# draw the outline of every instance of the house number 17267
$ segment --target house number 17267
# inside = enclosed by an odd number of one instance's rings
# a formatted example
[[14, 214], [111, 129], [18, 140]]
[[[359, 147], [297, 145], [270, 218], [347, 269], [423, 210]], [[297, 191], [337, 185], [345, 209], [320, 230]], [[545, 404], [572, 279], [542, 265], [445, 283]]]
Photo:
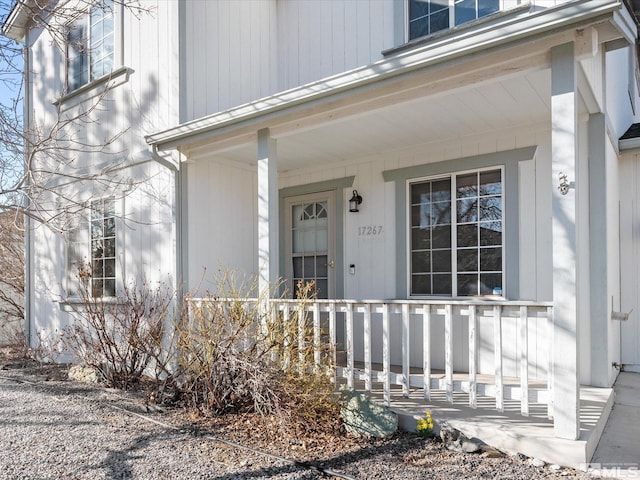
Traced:
[[366, 226], [362, 226], [358, 227], [358, 235], [360, 236], [364, 236], [381, 235], [383, 230], [383, 226], [381, 225], [368, 225]]

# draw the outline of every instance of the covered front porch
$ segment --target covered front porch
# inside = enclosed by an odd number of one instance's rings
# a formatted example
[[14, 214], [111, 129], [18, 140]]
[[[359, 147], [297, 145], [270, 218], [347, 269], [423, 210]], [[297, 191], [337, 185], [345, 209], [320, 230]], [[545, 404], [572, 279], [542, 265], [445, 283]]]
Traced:
[[[604, 55], [634, 40], [609, 12], [596, 19], [571, 1], [555, 10], [552, 32], [544, 16], [518, 14], [499, 18], [513, 27], [509, 36], [481, 25], [389, 54], [379, 62], [186, 123], [146, 138], [158, 151], [179, 156], [179, 270], [186, 286], [204, 293], [202, 269], [224, 268], [258, 274], [263, 292], [284, 280], [293, 298], [296, 280], [315, 280], [325, 298], [306, 303], [274, 298], [270, 307], [284, 316], [303, 308], [316, 329], [318, 345], [322, 340], [336, 346], [336, 381], [376, 393], [389, 405], [416, 396], [429, 403], [442, 394], [447, 408], [461, 401], [466, 413], [483, 412], [486, 405], [499, 417], [514, 406], [525, 423], [544, 423], [545, 432], [554, 437], [579, 442], [584, 433], [583, 384], [602, 388], [603, 399], [615, 379], [616, 334], [610, 313], [621, 310], [620, 302], [611, 300], [618, 288], [611, 233], [618, 230], [614, 182], [616, 158], [610, 147], [604, 112]], [[452, 182], [469, 175], [479, 178], [479, 190], [490, 184], [489, 196], [498, 205], [499, 220], [458, 220], [459, 225], [475, 223], [476, 243], [465, 248], [500, 250], [484, 273], [480, 251], [471, 272], [452, 255], [446, 269], [414, 261], [414, 254], [429, 250], [414, 248], [412, 235], [423, 227], [420, 206], [410, 196], [412, 182], [430, 186], [444, 177]], [[298, 254], [295, 245], [299, 219], [313, 221], [313, 236], [322, 231], [322, 247]], [[436, 226], [449, 226], [447, 251], [457, 250], [456, 187], [450, 182], [450, 217]], [[447, 273], [449, 293], [414, 289], [418, 276], [434, 278]], [[477, 293], [463, 292], [462, 274], [474, 278]], [[364, 199], [355, 212], [347, 207], [355, 189]], [[496, 179], [481, 183], [483, 172]], [[428, 220], [423, 230], [435, 229]], [[600, 412], [607, 416], [606, 399]]]

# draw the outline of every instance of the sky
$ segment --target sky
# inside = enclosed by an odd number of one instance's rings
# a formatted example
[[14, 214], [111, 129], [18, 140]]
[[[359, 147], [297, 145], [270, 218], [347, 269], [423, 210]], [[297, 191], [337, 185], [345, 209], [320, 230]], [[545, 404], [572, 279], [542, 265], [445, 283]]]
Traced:
[[[4, 56], [0, 51], [0, 83], [0, 103], [4, 111], [7, 107], [12, 108], [15, 99], [21, 97], [20, 83], [21, 75], [20, 71], [13, 67], [9, 67], [4, 61]], [[13, 168], [2, 168], [0, 175], [0, 190], [14, 182], [16, 177], [12, 174]], [[3, 23], [13, 1], [0, 0], [0, 25]], [[3, 157], [7, 158], [8, 156], [4, 149], [3, 140], [0, 136], [0, 165], [5, 165]], [[22, 102], [20, 102], [15, 110], [18, 115], [22, 115]], [[0, 40], [0, 49], [7, 45], [5, 37]], [[20, 63], [17, 67], [21, 70], [21, 57], [17, 58]]]

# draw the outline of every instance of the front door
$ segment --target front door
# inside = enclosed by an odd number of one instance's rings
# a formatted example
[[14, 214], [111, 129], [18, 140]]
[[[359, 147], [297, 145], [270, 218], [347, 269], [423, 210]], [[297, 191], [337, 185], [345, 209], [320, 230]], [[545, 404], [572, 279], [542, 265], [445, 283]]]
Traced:
[[286, 198], [285, 203], [285, 274], [288, 292], [295, 298], [299, 287], [300, 282], [313, 282], [314, 292], [319, 299], [335, 298], [335, 227], [334, 223], [335, 215], [334, 207], [335, 201], [333, 192], [321, 192], [313, 194]]

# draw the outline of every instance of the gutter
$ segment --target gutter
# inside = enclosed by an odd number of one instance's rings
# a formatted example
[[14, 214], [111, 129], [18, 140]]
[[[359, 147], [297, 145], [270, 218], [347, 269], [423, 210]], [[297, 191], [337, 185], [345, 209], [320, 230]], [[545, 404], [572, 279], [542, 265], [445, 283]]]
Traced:
[[630, 138], [622, 140], [619, 140], [618, 144], [618, 148], [621, 153], [630, 153], [631, 151], [640, 149], [640, 137]]
[[459, 31], [454, 34], [435, 39], [427, 44], [392, 55], [371, 65], [361, 67], [217, 113], [187, 122], [176, 127], [145, 136], [146, 142], [160, 150], [174, 149], [181, 145], [205, 139], [223, 130], [236, 130], [258, 123], [276, 119], [298, 107], [308, 107], [333, 97], [397, 78], [408, 73], [425, 69], [444, 62], [551, 32], [558, 32], [584, 22], [592, 22], [599, 19], [610, 20], [612, 15], [624, 8], [621, 0], [580, 0], [562, 4], [556, 7], [532, 13], [517, 8], [513, 15], [505, 17], [500, 23], [490, 22]]
[[17, 0], [0, 29], [0, 33], [4, 36], [13, 40], [18, 43], [25, 43], [28, 33], [28, 26], [34, 16], [43, 11], [51, 0]]

